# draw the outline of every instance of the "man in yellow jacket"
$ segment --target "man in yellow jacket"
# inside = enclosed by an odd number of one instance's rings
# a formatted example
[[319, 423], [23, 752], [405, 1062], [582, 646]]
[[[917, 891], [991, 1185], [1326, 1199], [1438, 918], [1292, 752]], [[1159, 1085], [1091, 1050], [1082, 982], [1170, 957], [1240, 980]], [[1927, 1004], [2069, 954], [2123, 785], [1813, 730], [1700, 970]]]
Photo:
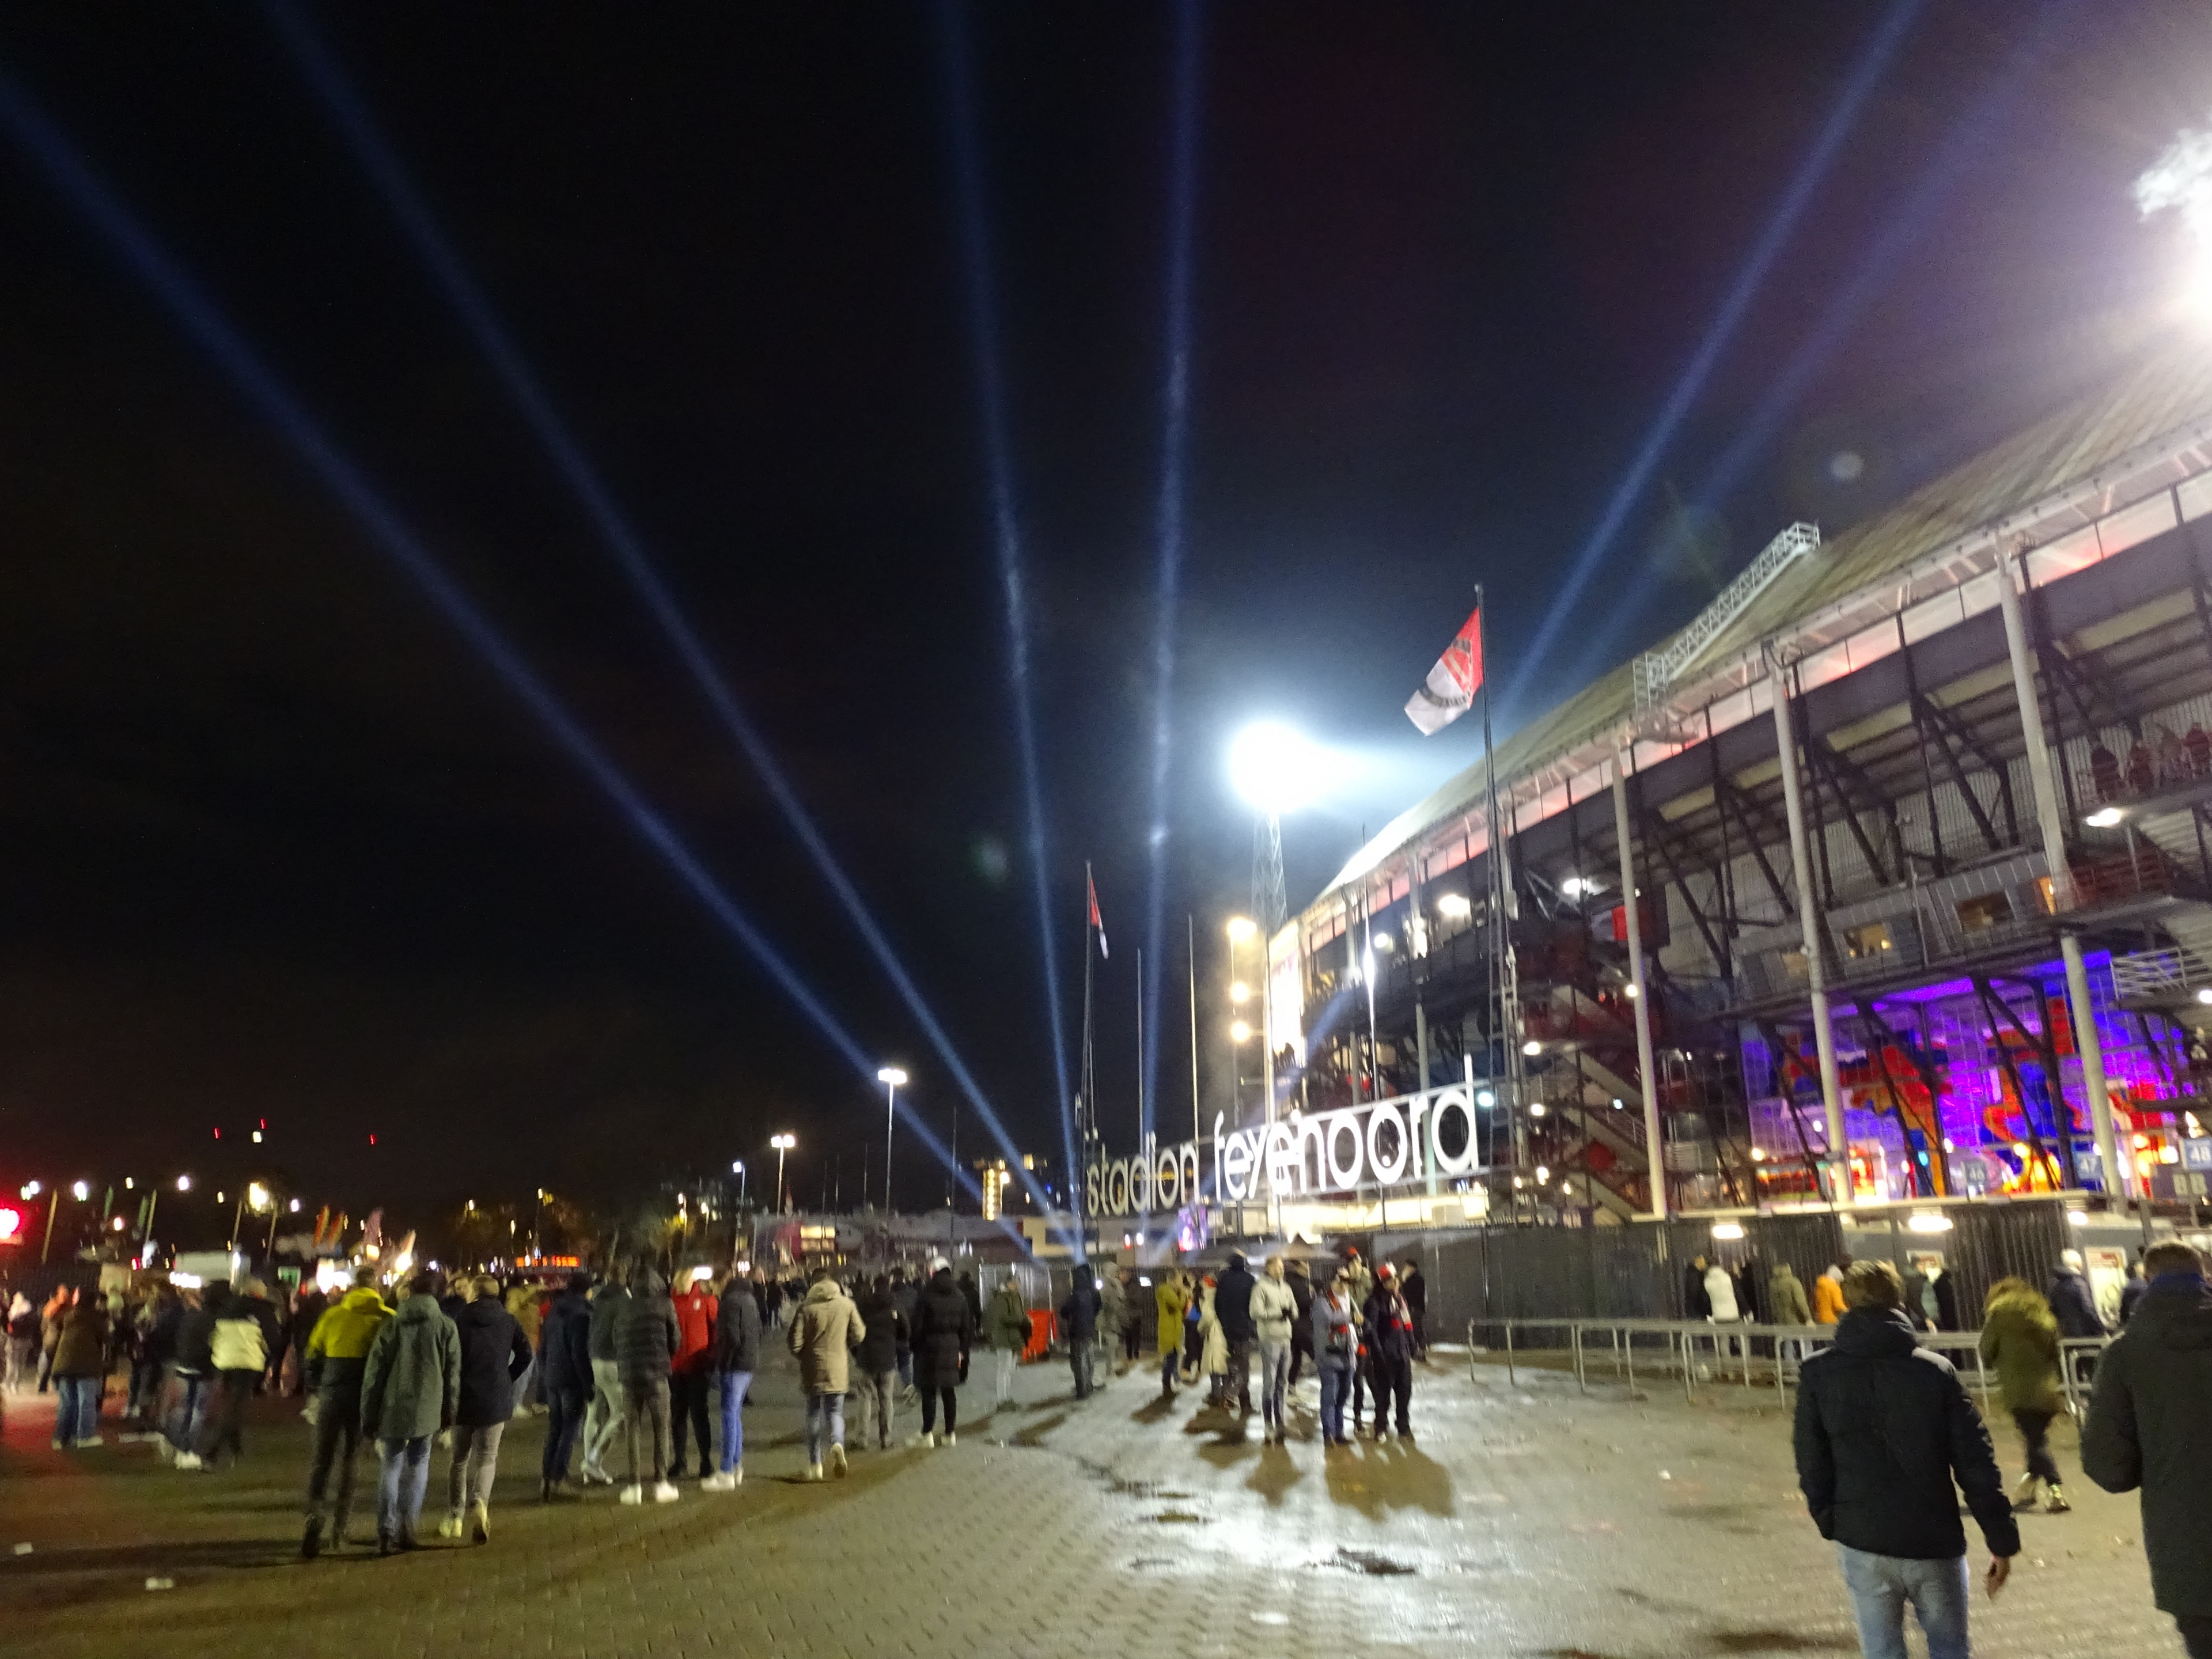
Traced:
[[338, 1476], [331, 1543], [343, 1547], [353, 1499], [356, 1457], [361, 1437], [361, 1393], [366, 1360], [374, 1337], [392, 1314], [377, 1289], [374, 1271], [365, 1268], [356, 1273], [354, 1288], [324, 1312], [309, 1336], [306, 1351], [306, 1376], [316, 1436], [307, 1500], [307, 1516], [301, 1545], [302, 1558], [312, 1559], [319, 1553], [331, 1513], [325, 1500], [334, 1462]]

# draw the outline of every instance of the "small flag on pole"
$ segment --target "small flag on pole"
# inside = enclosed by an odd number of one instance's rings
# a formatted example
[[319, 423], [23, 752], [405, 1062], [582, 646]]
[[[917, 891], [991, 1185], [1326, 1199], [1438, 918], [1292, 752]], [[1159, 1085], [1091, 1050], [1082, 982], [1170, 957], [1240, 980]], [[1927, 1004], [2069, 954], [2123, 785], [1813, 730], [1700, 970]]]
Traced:
[[1086, 886], [1088, 896], [1088, 923], [1096, 931], [1103, 960], [1109, 957], [1108, 945], [1094, 883], [1086, 871]]
[[1483, 680], [1480, 609], [1479, 605], [1430, 671], [1425, 680], [1405, 706], [1405, 713], [1423, 735], [1432, 735], [1468, 711]]

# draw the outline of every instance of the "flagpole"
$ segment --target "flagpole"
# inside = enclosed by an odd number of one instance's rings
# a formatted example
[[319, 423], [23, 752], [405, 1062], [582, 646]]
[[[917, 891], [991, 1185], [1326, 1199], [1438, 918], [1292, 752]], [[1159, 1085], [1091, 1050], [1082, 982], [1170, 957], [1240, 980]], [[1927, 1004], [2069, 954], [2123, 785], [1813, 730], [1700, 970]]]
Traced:
[[1197, 1005], [1195, 981], [1194, 916], [1187, 912], [1187, 947], [1189, 988], [1189, 1007], [1193, 1126], [1193, 1146], [1200, 1140], [1200, 1101]]
[[1081, 1200], [1084, 1177], [1093, 1155], [1091, 1143], [1094, 1136], [1097, 1113], [1093, 1057], [1093, 1006], [1095, 886], [1090, 861], [1085, 861], [1084, 1013], [1081, 1065], [1080, 1107], [1077, 1116], [1079, 1168], [1072, 1185], [1077, 1224], [1078, 1259], [1087, 1258], [1087, 1249], [1083, 1247], [1084, 1226]]
[[1508, 847], [1510, 830], [1501, 818], [1496, 778], [1492, 732], [1490, 663], [1486, 648], [1486, 596], [1482, 583], [1475, 586], [1478, 660], [1481, 665], [1481, 690], [1490, 848], [1490, 876], [1493, 891], [1492, 972], [1498, 996], [1498, 1019], [1494, 1036], [1503, 1043], [1508, 1085], [1505, 1099], [1515, 1168], [1526, 1162], [1525, 1122], [1521, 1099], [1522, 1069], [1518, 1033], [1517, 984], [1510, 922], [1515, 908]]
[[1144, 958], [1142, 947], [1138, 947], [1136, 952], [1136, 1035], [1138, 1125], [1137, 1148], [1142, 1154], [1144, 1126], [1146, 1121], [1144, 1010]]

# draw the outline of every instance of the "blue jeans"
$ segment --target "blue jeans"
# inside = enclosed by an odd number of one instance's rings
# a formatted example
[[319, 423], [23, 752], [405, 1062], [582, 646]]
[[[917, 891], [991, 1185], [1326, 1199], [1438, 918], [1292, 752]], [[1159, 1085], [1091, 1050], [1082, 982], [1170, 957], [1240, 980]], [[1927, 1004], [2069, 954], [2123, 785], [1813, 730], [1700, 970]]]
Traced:
[[558, 1483], [568, 1480], [574, 1448], [580, 1438], [592, 1395], [588, 1391], [576, 1387], [545, 1390], [545, 1401], [548, 1410], [548, 1425], [541, 1467], [541, 1480]]
[[380, 1458], [377, 1522], [380, 1539], [414, 1538], [427, 1488], [431, 1436], [404, 1438], [379, 1438], [377, 1445]]
[[58, 1376], [54, 1380], [58, 1395], [54, 1434], [56, 1440], [64, 1443], [95, 1436], [98, 1431], [99, 1410], [104, 1390], [102, 1376]]
[[843, 1408], [844, 1396], [839, 1394], [809, 1394], [806, 1403], [806, 1446], [808, 1464], [816, 1465], [824, 1462], [825, 1442], [842, 1448], [844, 1441]]
[[718, 1467], [720, 1473], [730, 1474], [741, 1464], [743, 1455], [742, 1408], [754, 1373], [745, 1371], [722, 1372], [719, 1378], [722, 1431], [722, 1441]]
[[1344, 1441], [1344, 1411], [1352, 1374], [1351, 1366], [1346, 1360], [1340, 1358], [1322, 1360], [1317, 1366], [1320, 1386], [1320, 1410], [1324, 1442], [1334, 1443]]
[[175, 1452], [191, 1451], [197, 1438], [206, 1405], [211, 1379], [203, 1375], [179, 1371], [172, 1368], [168, 1374], [174, 1389], [162, 1429]]
[[1932, 1559], [1887, 1557], [1837, 1545], [1846, 1586], [1850, 1595], [1864, 1659], [1907, 1659], [1903, 1612], [1908, 1601], [1916, 1612], [1927, 1642], [1929, 1659], [1969, 1659], [1968, 1620], [1969, 1587], [1966, 1557]]

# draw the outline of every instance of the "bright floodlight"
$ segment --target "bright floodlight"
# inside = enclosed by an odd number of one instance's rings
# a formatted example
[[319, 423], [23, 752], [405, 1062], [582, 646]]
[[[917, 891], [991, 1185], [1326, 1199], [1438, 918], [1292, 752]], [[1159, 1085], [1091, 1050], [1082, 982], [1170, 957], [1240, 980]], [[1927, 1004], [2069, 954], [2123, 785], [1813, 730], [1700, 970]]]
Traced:
[[1322, 751], [1308, 739], [1284, 726], [1264, 721], [1245, 728], [1231, 742], [1228, 758], [1231, 785], [1240, 797], [1255, 810], [1270, 817], [1280, 817], [1310, 803], [1322, 783]]
[[191, 1189], [192, 1179], [189, 1175], [179, 1176], [175, 1184], [177, 1190], [181, 1193], [188, 1192]]
[[1241, 1044], [1249, 1040], [1252, 1035], [1252, 1028], [1248, 1022], [1240, 1019], [1233, 1022], [1231, 1027], [1231, 1034], [1233, 1042]]
[[780, 1150], [789, 1150], [796, 1146], [795, 1136], [788, 1133], [773, 1135], [770, 1144], [772, 1147]]
[[1231, 919], [1226, 926], [1227, 936], [1233, 944], [1241, 944], [1250, 940], [1257, 933], [1257, 927], [1249, 918], [1240, 915]]
[[89, 1185], [84, 1180], [74, 1182], [71, 1188], [72, 1195], [80, 1202], [88, 1200]]
[[877, 1073], [878, 1080], [895, 1087], [905, 1085], [908, 1080], [908, 1075], [902, 1069], [894, 1066], [884, 1066]]

